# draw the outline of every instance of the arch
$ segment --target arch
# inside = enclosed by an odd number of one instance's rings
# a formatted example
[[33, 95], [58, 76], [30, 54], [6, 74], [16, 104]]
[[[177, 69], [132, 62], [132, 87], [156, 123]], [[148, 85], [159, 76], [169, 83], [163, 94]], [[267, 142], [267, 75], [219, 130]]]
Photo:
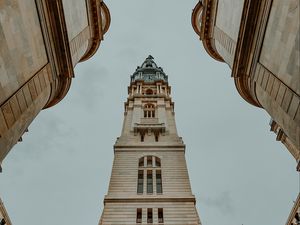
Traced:
[[149, 155], [145, 155], [147, 156], [143, 156], [139, 158], [138, 163], [138, 167], [161, 167], [161, 159], [157, 156]]
[[146, 90], [146, 95], [153, 95], [153, 90], [149, 88], [149, 89]]
[[[137, 185], [137, 194], [153, 194], [154, 192], [157, 194], [162, 194], [163, 190], [162, 183], [162, 177], [161, 160], [159, 157], [151, 155], [146, 155], [139, 158], [138, 161]], [[144, 188], [144, 184], [146, 184], [145, 186]]]

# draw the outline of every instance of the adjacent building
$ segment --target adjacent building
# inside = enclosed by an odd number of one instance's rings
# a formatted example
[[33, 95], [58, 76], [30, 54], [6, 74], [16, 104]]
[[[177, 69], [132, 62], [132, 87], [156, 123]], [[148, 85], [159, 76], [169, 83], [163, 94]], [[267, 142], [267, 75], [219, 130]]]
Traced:
[[[199, 36], [207, 53], [213, 58], [218, 61], [227, 63], [232, 70], [232, 77], [239, 93], [244, 100], [253, 105], [265, 109], [271, 117], [271, 130], [277, 134], [276, 140], [281, 141], [287, 148], [298, 163], [297, 170], [300, 171], [300, 37], [299, 30], [300, 24], [299, 13], [300, 11], [299, 0], [262, 0], [258, 1], [254, 0], [243, 0], [239, 1], [231, 0], [224, 1], [214, 0], [203, 0], [198, 2], [192, 13], [192, 24], [195, 31]], [[298, 196], [287, 225], [299, 224], [299, 219], [300, 201]]]
[[200, 37], [205, 49], [210, 56], [216, 60], [227, 63], [232, 70], [232, 76], [239, 94], [249, 103], [255, 106], [264, 108], [269, 113], [272, 118], [271, 123], [271, 130], [277, 134], [277, 140], [280, 140], [287, 148], [296, 160], [300, 161], [300, 67], [299, 4], [299, 0], [263, 0], [259, 1], [251, 0], [236, 1], [232, 0], [225, 1], [211, 0], [203, 0], [198, 2], [192, 14], [192, 24], [195, 31]]
[[2, 201], [0, 197], [0, 225], [12, 225], [11, 221], [9, 217]]
[[69, 90], [74, 73], [74, 68], [77, 63], [87, 60], [96, 52], [110, 24], [110, 15], [108, 9], [102, 0], [12, 0], [7, 1], [0, 1], [0, 171], [2, 161], [11, 149], [17, 142], [22, 140], [22, 134], [28, 130], [28, 126], [42, 109], [53, 106], [63, 99]]
[[100, 220], [99, 225], [149, 224], [192, 225], [201, 225], [200, 220], [197, 213], [195, 205], [196, 201], [191, 189], [185, 157], [185, 145], [182, 140], [178, 135], [176, 127], [174, 108], [174, 104], [171, 98], [171, 88], [168, 83], [168, 77], [160, 66], [159, 68], [154, 61], [151, 55], [136, 70], [131, 77], [130, 85], [128, 88], [128, 97], [125, 103], [125, 108], [123, 126], [121, 135], [117, 140], [114, 146], [114, 160], [108, 192], [104, 199], [104, 209]]

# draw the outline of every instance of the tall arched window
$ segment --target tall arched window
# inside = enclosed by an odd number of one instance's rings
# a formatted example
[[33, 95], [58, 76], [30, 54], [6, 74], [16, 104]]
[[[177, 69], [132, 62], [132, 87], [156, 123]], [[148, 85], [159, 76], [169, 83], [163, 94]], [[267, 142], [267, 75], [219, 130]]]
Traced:
[[146, 104], [144, 107], [144, 118], [155, 118], [155, 106], [152, 104]]
[[148, 194], [161, 194], [163, 190], [162, 187], [162, 177], [161, 164], [161, 160], [159, 157], [153, 156], [144, 156], [139, 159], [138, 164], [139, 169], [138, 170], [137, 192], [139, 194], [143, 194], [144, 192], [144, 178], [145, 180], [145, 192]]

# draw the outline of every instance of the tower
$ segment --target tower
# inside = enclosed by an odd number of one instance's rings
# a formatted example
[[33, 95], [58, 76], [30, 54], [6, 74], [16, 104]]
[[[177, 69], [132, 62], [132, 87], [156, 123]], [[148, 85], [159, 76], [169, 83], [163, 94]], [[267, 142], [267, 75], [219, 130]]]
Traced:
[[152, 56], [148, 56], [141, 66], [137, 68], [131, 77], [131, 82], [128, 88], [128, 97], [125, 103], [125, 109], [123, 126], [121, 135], [117, 140], [114, 146], [114, 159], [108, 193], [104, 199], [104, 209], [100, 220], [99, 225], [149, 224], [157, 224], [184, 225], [188, 224], [201, 225], [195, 206], [195, 198], [191, 191], [185, 156], [185, 146], [181, 138], [177, 133], [174, 112], [174, 104], [170, 96], [171, 88], [168, 84], [168, 77], [164, 72], [162, 68], [157, 66]]

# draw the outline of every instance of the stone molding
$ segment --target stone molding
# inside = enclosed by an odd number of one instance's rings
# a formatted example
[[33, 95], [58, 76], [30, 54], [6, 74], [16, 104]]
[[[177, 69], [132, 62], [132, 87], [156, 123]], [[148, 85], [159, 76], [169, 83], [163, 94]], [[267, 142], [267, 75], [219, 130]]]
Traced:
[[241, 20], [240, 28], [238, 36], [238, 40], [237, 44], [234, 58], [234, 62], [232, 70], [232, 77], [234, 78], [236, 87], [240, 95], [249, 103], [253, 105], [258, 107], [262, 107], [255, 95], [255, 86], [251, 80], [249, 79], [254, 72], [256, 65], [258, 56], [260, 52], [260, 48], [262, 43], [265, 29], [267, 25], [267, 19], [270, 11], [272, 0], [252, 1], [254, 0], [245, 0]]
[[41, 24], [43, 34], [48, 55], [48, 59], [51, 65], [53, 79], [51, 80], [56, 82], [51, 82], [51, 94], [49, 100], [44, 108], [50, 107], [56, 104], [62, 100], [67, 93], [70, 87], [71, 83], [71, 78], [74, 77], [74, 73], [69, 43], [66, 24], [64, 16], [63, 5], [61, 0], [47, 1], [37, 0], [36, 2]]
[[104, 204], [109, 203], [120, 203], [124, 202], [125, 203], [146, 203], [151, 202], [149, 203], [164, 202], [192, 202], [196, 205], [196, 201], [195, 197], [191, 197], [175, 198], [170, 198], [166, 197], [166, 198], [163, 197], [159, 198], [155, 198], [151, 197], [147, 198], [142, 197], [140, 198], [113, 198], [105, 197], [104, 202]]
[[3, 219], [4, 223], [2, 224], [7, 225], [12, 225], [12, 223], [10, 219], [3, 203], [0, 197], [0, 213], [3, 217], [2, 219], [0, 216], [0, 221], [1, 223]]
[[294, 205], [291, 211], [287, 221], [285, 225], [295, 225], [299, 224], [300, 220], [300, 193], [299, 193]]
[[[297, 148], [284, 131], [275, 121], [271, 119], [270, 124], [270, 131], [274, 132], [276, 135], [276, 141], [280, 141], [284, 144], [291, 154], [296, 160], [296, 161], [300, 162], [300, 153], [298, 149]], [[299, 162], [296, 169], [298, 172], [300, 169]]]
[[[50, 99], [44, 108], [52, 107], [63, 99], [67, 93], [71, 85], [71, 80], [74, 76], [74, 72], [73, 68], [77, 62], [72, 63], [72, 55], [74, 55], [74, 45], [78, 44], [82, 40], [83, 36], [88, 37], [89, 44], [87, 49], [83, 56], [76, 60], [81, 62], [87, 60], [97, 51], [104, 34], [108, 29], [110, 25], [110, 15], [107, 7], [102, 0], [87, 0], [87, 8], [90, 26], [89, 27], [89, 35], [86, 31], [79, 34], [69, 43], [63, 8], [62, 0], [47, 1], [37, 0], [37, 6], [40, 19], [46, 47], [53, 75], [53, 81], [56, 81], [50, 86], [52, 87]], [[102, 10], [106, 19], [106, 23], [102, 31], [101, 16]]]
[[[92, 28], [91, 35], [91, 39], [90, 37], [89, 42], [87, 50], [81, 58], [79, 62], [82, 62], [87, 60], [93, 56], [99, 48], [101, 40], [103, 40], [103, 36], [108, 30], [110, 25], [111, 19], [108, 7], [106, 5], [102, 0], [87, 0], [89, 20], [90, 27]], [[102, 14], [103, 12], [105, 19], [106, 17], [106, 22], [104, 28], [102, 28]]]
[[[224, 60], [217, 50], [216, 50], [214, 38], [213, 36], [216, 10], [216, 7], [218, 3], [218, 0], [212, 1], [214, 0], [203, 0], [203, 4], [201, 0], [199, 1], [193, 10], [191, 20], [194, 31], [200, 36], [200, 40], [202, 40], [205, 49], [210, 56], [215, 59], [221, 62], [224, 62]], [[198, 21], [201, 21], [201, 25], [199, 27]]]
[[[193, 25], [196, 33], [200, 32], [204, 46], [206, 45], [205, 35], [201, 33], [203, 29], [208, 32], [207, 37], [212, 38], [208, 35], [213, 35], [213, 38], [218, 41], [225, 50], [234, 56], [232, 70], [232, 76], [234, 79], [235, 85], [239, 93], [245, 101], [255, 106], [265, 108], [281, 127], [284, 132], [283, 139], [280, 139], [287, 148], [292, 152], [299, 148], [300, 144], [299, 128], [296, 124], [300, 124], [300, 96], [287, 85], [279, 78], [259, 62], [262, 47], [272, 5], [273, 0], [265, 0], [259, 1], [249, 0], [245, 0], [241, 17], [240, 27], [236, 44], [235, 53], [232, 52], [233, 40], [213, 23], [205, 21], [211, 17], [217, 17], [213, 6], [218, 4], [218, 0], [205, 0], [198, 3], [195, 10], [204, 10], [202, 17], [201, 30], [199, 31], [198, 26]], [[272, 109], [273, 104], [277, 104], [278, 112]], [[192, 18], [199, 14], [194, 11]], [[191, 23], [196, 23], [195, 17]], [[210, 31], [214, 26], [214, 32]], [[264, 100], [266, 97], [268, 101]], [[210, 19], [215, 20], [216, 18]]]

